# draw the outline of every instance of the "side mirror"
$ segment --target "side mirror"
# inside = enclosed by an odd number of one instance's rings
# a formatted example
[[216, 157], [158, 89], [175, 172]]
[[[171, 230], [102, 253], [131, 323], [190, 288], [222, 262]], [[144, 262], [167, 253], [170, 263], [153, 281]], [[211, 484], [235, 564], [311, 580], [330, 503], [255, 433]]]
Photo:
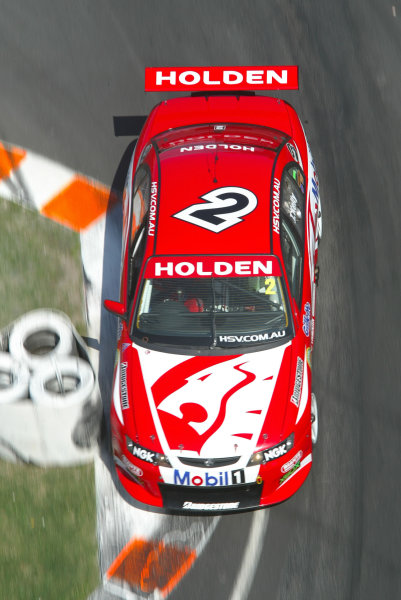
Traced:
[[124, 318], [126, 318], [126, 307], [123, 303], [116, 301], [106, 299], [105, 301], [104, 299], [104, 307], [111, 313], [117, 316]]

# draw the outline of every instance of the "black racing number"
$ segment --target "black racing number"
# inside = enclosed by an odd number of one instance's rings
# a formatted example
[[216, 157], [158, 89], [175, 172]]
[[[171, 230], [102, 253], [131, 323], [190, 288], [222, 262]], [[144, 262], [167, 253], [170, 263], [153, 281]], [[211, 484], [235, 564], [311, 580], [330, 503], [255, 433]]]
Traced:
[[244, 188], [236, 187], [223, 187], [211, 191], [200, 197], [207, 203], [198, 203], [190, 206], [174, 215], [174, 217], [218, 233], [243, 221], [242, 217], [252, 212], [257, 207], [257, 196], [252, 192]]

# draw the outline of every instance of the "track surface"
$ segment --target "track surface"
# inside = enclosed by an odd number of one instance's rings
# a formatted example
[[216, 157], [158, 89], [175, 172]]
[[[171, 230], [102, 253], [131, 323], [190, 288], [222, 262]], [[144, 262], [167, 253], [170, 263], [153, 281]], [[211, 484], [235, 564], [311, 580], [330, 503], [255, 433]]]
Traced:
[[[73, 1], [37, 0], [33, 3], [1, 0], [0, 5], [0, 138], [32, 149], [110, 184], [130, 139], [113, 137], [112, 116], [145, 113], [162, 97], [143, 94], [144, 66], [206, 64], [299, 64], [301, 91], [282, 94], [301, 114], [318, 165], [323, 203], [323, 241], [320, 254], [321, 274], [318, 298], [317, 340], [314, 356], [314, 387], [320, 406], [320, 438], [310, 478], [293, 500], [271, 510], [259, 564], [247, 598], [314, 600], [401, 598], [401, 489], [399, 478], [401, 449], [400, 336], [401, 261], [400, 257], [401, 119], [401, 4], [399, 0], [315, 0], [218, 1]], [[222, 517], [207, 549], [171, 596], [174, 600], [233, 599], [232, 594], [250, 530], [253, 514]]]

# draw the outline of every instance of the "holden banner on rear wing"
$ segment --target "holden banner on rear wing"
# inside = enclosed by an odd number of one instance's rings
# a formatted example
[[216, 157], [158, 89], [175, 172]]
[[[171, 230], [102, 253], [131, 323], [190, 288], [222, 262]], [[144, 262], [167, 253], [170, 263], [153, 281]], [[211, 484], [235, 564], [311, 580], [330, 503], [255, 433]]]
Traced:
[[219, 67], [215, 66], [203, 67], [157, 67], [145, 68], [145, 91], [167, 91], [171, 92], [178, 91], [245, 91], [278, 90], [295, 90], [299, 89], [298, 80], [298, 65], [288, 66], [237, 66]]

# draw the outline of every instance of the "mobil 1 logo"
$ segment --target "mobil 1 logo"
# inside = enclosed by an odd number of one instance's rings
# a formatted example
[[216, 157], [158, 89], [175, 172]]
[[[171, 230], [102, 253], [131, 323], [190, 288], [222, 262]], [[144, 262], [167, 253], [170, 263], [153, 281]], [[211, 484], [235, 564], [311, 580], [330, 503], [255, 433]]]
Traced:
[[206, 471], [200, 475], [198, 474], [194, 475], [187, 471], [182, 472], [175, 468], [174, 473], [174, 485], [197, 486], [224, 486], [244, 484], [245, 482], [245, 473], [244, 469], [240, 469], [229, 471], [221, 471], [215, 470], [210, 472]]
[[249, 190], [241, 187], [221, 187], [205, 194], [200, 198], [207, 202], [194, 204], [173, 215], [174, 217], [209, 230], [215, 233], [218, 233], [243, 221], [242, 217], [252, 212], [257, 207], [257, 198], [255, 194]]

